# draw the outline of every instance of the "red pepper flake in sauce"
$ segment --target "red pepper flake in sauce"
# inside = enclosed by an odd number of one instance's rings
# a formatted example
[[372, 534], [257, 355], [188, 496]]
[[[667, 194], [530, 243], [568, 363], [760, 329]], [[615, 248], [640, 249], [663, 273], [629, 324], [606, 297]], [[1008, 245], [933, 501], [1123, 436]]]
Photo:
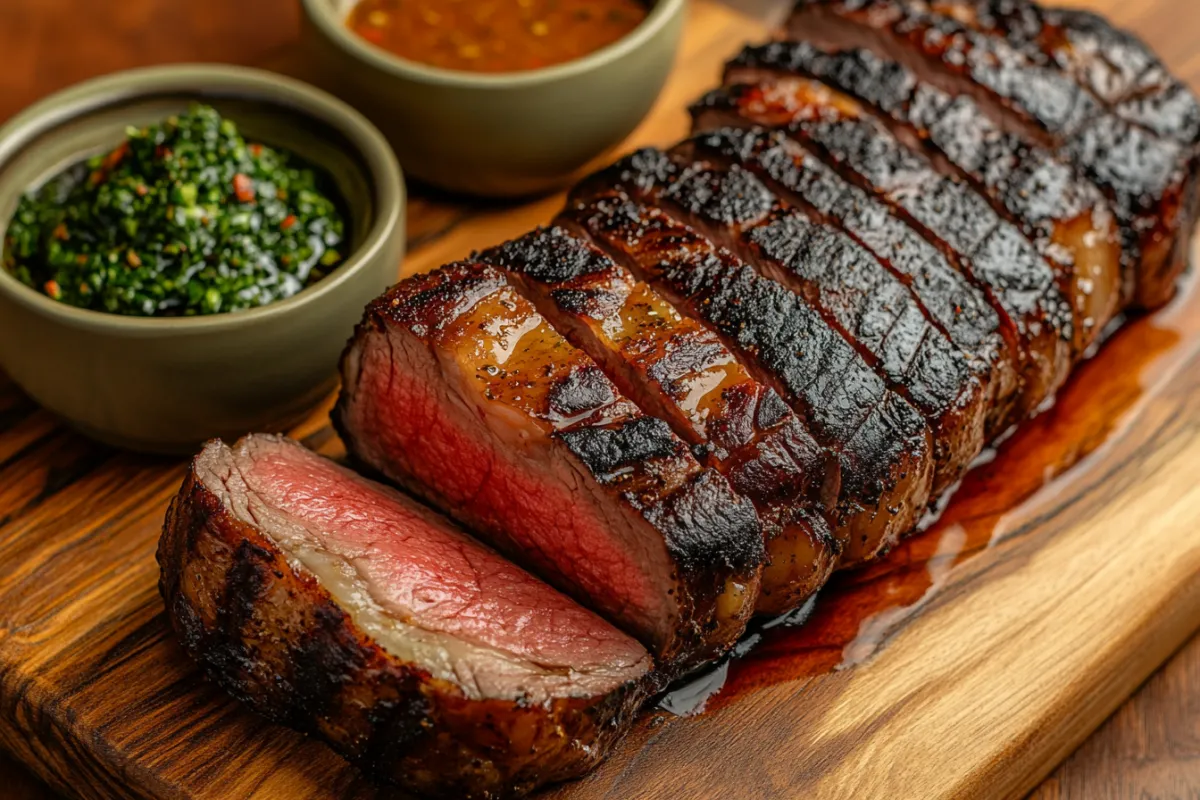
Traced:
[[251, 179], [242, 173], [237, 173], [233, 179], [233, 187], [235, 195], [240, 203], [252, 203], [255, 199], [254, 185]]
[[478, 72], [508, 72], [528, 70], [575, 60], [618, 41], [634, 30], [648, 16], [649, 0], [466, 0], [361, 0], [351, 12], [346, 24], [350, 30], [370, 42], [406, 59], [448, 69]]
[[110, 171], [118, 166], [128, 154], [130, 149], [127, 140], [114, 150], [106, 157], [103, 168]]
[[376, 45], [383, 45], [385, 42], [385, 35], [381, 29], [367, 26], [358, 31], [361, 37]]
[[283, 220], [280, 226], [282, 230], [288, 230], [295, 225], [297, 219], [294, 214], [290, 214]]

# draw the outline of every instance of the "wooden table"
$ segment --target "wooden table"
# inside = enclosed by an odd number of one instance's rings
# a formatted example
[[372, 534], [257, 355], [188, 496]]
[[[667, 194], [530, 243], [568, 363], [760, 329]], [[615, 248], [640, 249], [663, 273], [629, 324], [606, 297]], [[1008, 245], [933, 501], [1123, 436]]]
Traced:
[[[184, 60], [221, 61], [252, 64], [277, 63], [299, 31], [297, 0], [211, 0], [205, 3], [182, 3], [175, 0], [128, 0], [100, 3], [89, 0], [3, 0], [0, 4], [0, 51], [5, 67], [0, 73], [0, 122], [45, 94], [91, 76], [133, 66]], [[1059, 798], [1200, 798], [1200, 638], [1196, 638], [1168, 663], [1032, 795], [1039, 800]], [[1200, 28], [1200, 13], [1191, 0], [1140, 0], [1136, 4], [1112, 0], [1091, 0], [1085, 4], [1105, 12], [1147, 38], [1179, 74], [1200, 86], [1200, 51], [1195, 44]], [[488, 205], [455, 202], [418, 189], [409, 210], [410, 247], [428, 257], [451, 258], [459, 255], [452, 232], [463, 220], [488, 213]], [[15, 800], [42, 800], [53, 796], [19, 766], [0, 754], [0, 795]], [[537, 206], [532, 207], [531, 222], [537, 221]]]

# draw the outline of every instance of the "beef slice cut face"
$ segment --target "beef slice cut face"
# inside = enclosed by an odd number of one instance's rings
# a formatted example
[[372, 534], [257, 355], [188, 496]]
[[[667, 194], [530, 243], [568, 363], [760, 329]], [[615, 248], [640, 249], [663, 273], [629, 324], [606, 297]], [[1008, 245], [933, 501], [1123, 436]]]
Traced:
[[752, 505], [734, 492], [722, 475], [701, 466], [667, 424], [638, 410], [589, 358], [548, 325], [501, 271], [477, 264], [457, 264], [401, 284], [372, 305], [343, 361], [344, 392], [336, 415], [352, 454], [463, 522], [503, 552], [640, 638], [660, 659], [666, 672], [722, 651], [735, 640], [755, 602], [763, 554], [760, 523]]

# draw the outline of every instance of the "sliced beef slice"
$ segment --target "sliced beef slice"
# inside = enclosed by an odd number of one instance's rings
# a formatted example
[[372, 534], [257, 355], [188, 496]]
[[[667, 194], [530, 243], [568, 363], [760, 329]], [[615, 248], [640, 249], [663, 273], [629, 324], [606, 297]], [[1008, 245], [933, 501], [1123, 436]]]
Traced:
[[935, 446], [934, 495], [955, 484], [983, 448], [985, 414], [988, 409], [988, 389], [971, 370], [967, 359], [928, 318], [910, 289], [877, 259], [842, 230], [816, 221], [795, 206], [787, 205], [750, 172], [737, 165], [725, 169], [703, 158], [691, 141], [670, 151], [677, 169], [652, 192], [653, 200], [733, 251], [767, 277], [798, 293], [883, 377], [891, 389], [907, 399], [926, 418]]
[[1154, 308], [1173, 296], [1178, 276], [1188, 265], [1188, 245], [1200, 208], [1200, 107], [1191, 92], [1171, 75], [1144, 45], [1091, 13], [1042, 8], [1030, 2], [957, 0], [929, 3], [918, 0], [804, 0], [798, 4], [788, 27], [792, 35], [830, 49], [866, 48], [893, 58], [915, 71], [919, 78], [950, 94], [971, 96], [999, 125], [1033, 143], [1058, 151], [1109, 196], [1123, 231], [1126, 249], [1140, 266], [1135, 300], [1141, 307]]
[[343, 393], [334, 415], [353, 456], [455, 517], [507, 555], [644, 641], [669, 676], [720, 654], [735, 642], [755, 604], [764, 554], [761, 527], [753, 506], [732, 490], [724, 476], [700, 466], [666, 423], [644, 414], [618, 391], [595, 363], [550, 327], [500, 270], [466, 262], [406, 280], [370, 305], [342, 361]]
[[844, 546], [842, 565], [853, 565], [875, 556], [913, 528], [928, 503], [932, 478], [932, 444], [925, 421], [907, 401], [891, 392], [849, 344], [799, 296], [761, 275], [696, 231], [661, 210], [629, 197], [654, 186], [669, 160], [659, 151], [639, 151], [579, 187], [559, 221], [586, 233], [607, 252], [661, 292], [680, 312], [699, 320], [716, 332], [758, 379], [785, 398], [822, 444], [836, 451], [842, 462], [842, 486], [835, 529]]
[[1006, 326], [1021, 354], [1022, 395], [1014, 419], [1019, 420], [1037, 409], [1063, 384], [1072, 363], [1074, 332], [1073, 308], [1061, 291], [1053, 269], [1019, 228], [1000, 218], [988, 202], [965, 183], [942, 175], [923, 157], [911, 151], [874, 120], [859, 116], [854, 108], [839, 107], [825, 90], [799, 97], [792, 91], [772, 92], [770, 87], [735, 85], [707, 95], [693, 109], [700, 130], [719, 128], [730, 124], [779, 126], [860, 188], [877, 195], [989, 296], [994, 308], [1006, 317]]
[[635, 641], [398, 492], [369, 481], [283, 437], [255, 435], [231, 447], [214, 441], [197, 457], [169, 511], [158, 551], [168, 615], [185, 649], [217, 683], [264, 715], [322, 738], [370, 772], [418, 793], [450, 798], [518, 796], [546, 783], [578, 776], [595, 766], [625, 729], [648, 688], [649, 656]]
[[1012, 414], [1021, 386], [1019, 352], [1005, 335], [1000, 314], [993, 308], [985, 292], [950, 264], [942, 252], [924, 239], [888, 206], [840, 177], [795, 141], [780, 132], [738, 128], [721, 128], [694, 137], [682, 146], [709, 159], [750, 170], [777, 193], [827, 225], [844, 231], [857, 243], [871, 252], [897, 279], [909, 287], [927, 317], [966, 358], [966, 367], [985, 388], [986, 417], [983, 434], [990, 441], [1013, 424]]
[[996, 125], [970, 96], [952, 96], [920, 80], [904, 66], [864, 50], [827, 53], [806, 43], [780, 42], [745, 49], [726, 69], [726, 82], [770, 85], [774, 92], [790, 91], [801, 98], [820, 91], [811, 81], [818, 81], [832, 93], [837, 106], [876, 115], [903, 143], [926, 154], [944, 174], [961, 178], [990, 200], [997, 214], [1021, 228], [1060, 275], [1060, 288], [1076, 305], [1075, 352], [1081, 355], [1094, 345], [1114, 317], [1130, 302], [1137, 266], [1123, 253], [1121, 232], [1106, 199], [1093, 184], [1078, 176], [1073, 166], [1053, 152], [1030, 144]]
[[755, 503], [763, 524], [768, 557], [757, 611], [763, 614], [780, 614], [800, 606], [826, 581], [840, 553], [824, 513], [836, 504], [841, 465], [829, 450], [821, 446], [776, 392], [753, 378], [714, 332], [678, 312], [663, 296], [587, 241], [558, 226], [534, 232], [477, 256], [480, 261], [506, 269], [533, 301], [541, 314], [600, 365], [626, 396], [633, 398], [643, 409], [669, 422], [678, 436], [691, 445], [698, 459], [726, 475], [735, 490]]
[[935, 13], [948, 16], [969, 29], [1004, 41], [1034, 65], [1064, 72], [1119, 117], [1149, 129], [1165, 138], [1191, 145], [1200, 140], [1200, 105], [1186, 86], [1172, 76], [1155, 54], [1133, 34], [1116, 28], [1101, 16], [1083, 9], [1045, 8], [1027, 0], [940, 0], [929, 7]]

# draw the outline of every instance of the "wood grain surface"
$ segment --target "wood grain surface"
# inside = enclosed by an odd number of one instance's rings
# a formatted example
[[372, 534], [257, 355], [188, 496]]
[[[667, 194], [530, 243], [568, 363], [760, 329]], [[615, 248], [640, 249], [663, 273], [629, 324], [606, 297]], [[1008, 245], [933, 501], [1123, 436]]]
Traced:
[[[939, 592], [887, 636], [886, 647], [865, 665], [819, 678], [787, 676], [748, 688], [707, 716], [680, 720], [654, 714], [600, 774], [559, 793], [563, 798], [873, 796], [886, 785], [895, 797], [1020, 796], [1067, 755], [1200, 623], [1199, 489], [1193, 485], [1200, 463], [1200, 304], [1194, 297], [1157, 319], [1140, 322], [1084, 369], [1053, 414], [1001, 456], [1000, 466], [1045, 457], [1046, 464], [1103, 446], [1082, 465], [1017, 509], [988, 504], [986, 491], [957, 500], [942, 528], [900, 553], [932, 571], [961, 523], [969, 538], [981, 518], [993, 527], [981, 554], [938, 574]], [[154, 584], [153, 546], [166, 502], [183, 474], [179, 463], [120, 454], [81, 440], [0, 377], [0, 720], [0, 742], [62, 792], [75, 796], [372, 797], [376, 792], [324, 747], [247, 714], [197, 676], [167, 637]], [[91, 75], [140, 64], [187, 59], [266, 64], [302, 74], [304, 60], [286, 47], [297, 31], [295, 0], [93, 3], [82, 0], [0, 0], [0, 120], [47, 92]], [[1036, 798], [1200, 797], [1200, 638], [1182, 651], [1035, 791]], [[418, 189], [410, 210], [411, 255], [405, 271], [428, 268], [546, 220], [560, 201], [556, 197], [517, 206], [467, 203]], [[716, 81], [720, 60], [760, 33], [758, 25], [709, 2], [696, 2], [674, 80], [630, 143], [665, 143], [684, 133], [686, 101]], [[1190, 0], [1099, 1], [1087, 3], [1147, 37], [1174, 68], [1195, 84], [1200, 78], [1200, 13]], [[22, 771], [0, 760], [0, 797], [39, 798], [51, 795]], [[298, 433], [327, 453], [339, 450], [320, 410]], [[1003, 470], [985, 468], [977, 484], [1002, 483]], [[1040, 434], [1053, 446], [1034, 448]]]
[[1076, 798], [1130, 798], [1194, 800], [1200, 797], [1200, 638], [1195, 638], [1114, 715], [1032, 795], [1031, 800], [1072, 800]]

